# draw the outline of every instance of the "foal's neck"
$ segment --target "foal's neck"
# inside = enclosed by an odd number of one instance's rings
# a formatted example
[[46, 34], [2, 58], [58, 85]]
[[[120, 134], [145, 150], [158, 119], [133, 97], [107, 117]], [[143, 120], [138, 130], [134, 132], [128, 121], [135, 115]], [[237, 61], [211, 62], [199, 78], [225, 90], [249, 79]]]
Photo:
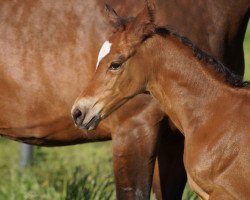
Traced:
[[228, 84], [224, 82], [223, 78], [218, 75], [212, 67], [207, 64], [200, 61], [194, 56], [192, 50], [175, 39], [169, 36], [165, 38], [159, 36], [155, 36], [148, 45], [155, 45], [155, 48], [151, 48], [150, 53], [153, 65], [152, 70], [155, 70], [151, 73], [152, 77], [149, 80], [148, 88], [151, 93], [160, 103], [165, 111], [180, 131], [185, 132], [198, 128], [194, 126], [202, 124], [206, 124], [205, 120], [209, 120], [209, 116], [217, 113], [207, 113], [210, 112], [216, 112], [218, 104], [224, 111], [231, 105], [221, 101], [226, 100], [231, 101], [236, 100], [233, 89]]

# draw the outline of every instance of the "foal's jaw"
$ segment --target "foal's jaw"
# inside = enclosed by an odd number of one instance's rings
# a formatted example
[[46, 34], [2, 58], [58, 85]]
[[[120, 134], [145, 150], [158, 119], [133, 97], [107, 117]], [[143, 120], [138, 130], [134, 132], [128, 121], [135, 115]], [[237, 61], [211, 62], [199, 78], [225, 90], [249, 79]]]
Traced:
[[82, 98], [84, 99], [79, 99], [74, 105], [71, 112], [75, 125], [79, 128], [89, 130], [94, 130], [98, 125], [102, 118], [100, 113], [103, 107], [103, 104], [101, 103], [95, 103], [97, 102], [95, 98]]

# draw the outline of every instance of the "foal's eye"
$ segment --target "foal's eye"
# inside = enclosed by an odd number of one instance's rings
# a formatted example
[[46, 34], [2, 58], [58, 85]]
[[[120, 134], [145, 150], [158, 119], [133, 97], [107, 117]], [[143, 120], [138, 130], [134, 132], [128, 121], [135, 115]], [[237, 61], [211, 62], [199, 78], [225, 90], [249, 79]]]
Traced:
[[122, 65], [122, 63], [118, 63], [112, 62], [109, 67], [110, 70], [118, 70]]

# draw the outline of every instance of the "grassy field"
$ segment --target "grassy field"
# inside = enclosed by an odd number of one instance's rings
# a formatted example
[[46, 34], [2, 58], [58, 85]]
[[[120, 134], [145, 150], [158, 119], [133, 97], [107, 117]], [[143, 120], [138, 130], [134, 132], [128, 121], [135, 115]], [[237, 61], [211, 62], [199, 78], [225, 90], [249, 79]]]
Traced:
[[111, 163], [111, 142], [79, 145], [75, 146], [52, 148], [38, 147], [34, 147], [34, 156], [33, 165], [26, 169], [19, 169], [19, 150], [20, 146], [17, 142], [1, 139], [0, 142], [0, 200], [56, 200], [67, 199], [65, 200], [96, 199], [114, 199], [114, 190], [113, 177]]
[[249, 22], [248, 27], [246, 34], [244, 43], [245, 59], [245, 65], [246, 67], [244, 79], [247, 80], [249, 80], [250, 82], [250, 24]]
[[[81, 200], [96, 200], [115, 199], [114, 184], [112, 171], [111, 142], [88, 144], [74, 146], [55, 148], [44, 148], [34, 147], [34, 156], [33, 165], [26, 169], [19, 169], [19, 152], [20, 144], [16, 142], [0, 138], [0, 200]], [[246, 70], [245, 79], [250, 80], [250, 29], [249, 27], [244, 44], [246, 63]], [[183, 197], [183, 200], [190, 200], [199, 199], [186, 187]]]

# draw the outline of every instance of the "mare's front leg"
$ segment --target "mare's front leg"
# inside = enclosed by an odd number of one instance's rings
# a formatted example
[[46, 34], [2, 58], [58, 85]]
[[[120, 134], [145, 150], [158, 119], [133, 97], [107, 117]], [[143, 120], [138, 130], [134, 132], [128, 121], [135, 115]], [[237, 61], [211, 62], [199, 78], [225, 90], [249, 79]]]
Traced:
[[117, 199], [121, 200], [136, 199], [149, 199], [152, 181], [154, 167], [157, 149], [157, 144], [159, 135], [158, 131], [160, 122], [163, 117], [163, 113], [157, 108], [156, 104], [151, 102], [153, 100], [149, 97], [144, 95], [139, 95], [122, 107], [111, 117], [110, 124], [112, 134], [113, 154], [113, 164], [115, 176]]
[[168, 120], [164, 120], [161, 126], [160, 131], [162, 132], [159, 144], [156, 164], [155, 167], [153, 180], [153, 189], [154, 195], [157, 200], [165, 199], [174, 200], [181, 200], [183, 192], [187, 179], [186, 172], [184, 166], [183, 160], [184, 142], [184, 138], [182, 134], [177, 130], [173, 130], [169, 125], [170, 124], [164, 121]]

